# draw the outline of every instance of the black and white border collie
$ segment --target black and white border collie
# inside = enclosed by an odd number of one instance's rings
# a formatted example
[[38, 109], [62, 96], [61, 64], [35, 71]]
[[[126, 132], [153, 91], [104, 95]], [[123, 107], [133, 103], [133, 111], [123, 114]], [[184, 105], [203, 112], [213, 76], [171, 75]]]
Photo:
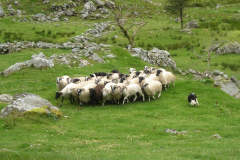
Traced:
[[196, 94], [194, 93], [190, 93], [188, 96], [188, 100], [190, 103], [190, 105], [199, 105]]

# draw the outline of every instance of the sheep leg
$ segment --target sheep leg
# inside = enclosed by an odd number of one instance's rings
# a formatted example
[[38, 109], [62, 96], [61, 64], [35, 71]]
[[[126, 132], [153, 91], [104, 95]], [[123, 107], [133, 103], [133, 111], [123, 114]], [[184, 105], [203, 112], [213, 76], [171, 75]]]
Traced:
[[158, 97], [158, 99], [161, 95], [161, 92], [159, 92]]
[[165, 84], [165, 91], [167, 91], [167, 86]]
[[72, 105], [73, 103], [73, 97], [70, 93], [70, 101]]
[[152, 98], [155, 99], [156, 99], [153, 94]]
[[64, 98], [63, 96], [61, 102], [60, 107], [62, 107], [62, 103], [63, 103]]
[[127, 98], [126, 96], [123, 100], [122, 106], [123, 104], [124, 106], [124, 103]]
[[143, 101], [145, 101], [145, 96], [142, 92], [141, 96], [143, 97]]
[[79, 100], [79, 105], [82, 106], [82, 102], [80, 101]]
[[104, 106], [105, 100], [104, 98], [103, 101], [102, 106]]
[[136, 94], [133, 101], [134, 103], [135, 101], [136, 100], [138, 96]]
[[173, 81], [173, 87], [175, 87], [175, 83]]
[[150, 96], [148, 96], [149, 100], [150, 103]]

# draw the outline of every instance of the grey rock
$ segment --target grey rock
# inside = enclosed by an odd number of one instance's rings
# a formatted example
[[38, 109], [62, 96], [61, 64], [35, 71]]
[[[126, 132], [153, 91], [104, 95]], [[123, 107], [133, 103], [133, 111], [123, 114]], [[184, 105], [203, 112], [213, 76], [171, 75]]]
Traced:
[[216, 54], [229, 54], [231, 53], [240, 54], [240, 46], [238, 42], [230, 42], [225, 45], [217, 49]]
[[185, 28], [179, 31], [181, 32], [185, 32], [192, 33], [191, 29], [189, 28]]
[[198, 72], [194, 71], [196, 70], [190, 69], [187, 71], [192, 74], [196, 74]]
[[16, 14], [20, 17], [22, 14], [21, 10], [16, 10]]
[[80, 18], [85, 19], [89, 17], [89, 13], [87, 12], [86, 12], [80, 16], [82, 17]]
[[89, 64], [91, 64], [86, 60], [81, 60], [79, 64], [79, 66], [84, 67]]
[[8, 76], [10, 73], [20, 70], [24, 68], [33, 66], [35, 68], [44, 68], [48, 67], [51, 68], [55, 65], [54, 64], [53, 60], [48, 60], [42, 52], [41, 52], [37, 55], [33, 55], [31, 60], [23, 62], [19, 62], [11, 66], [7, 69], [2, 72], [2, 73], [4, 76]]
[[221, 82], [221, 90], [222, 90], [228, 94], [232, 96], [234, 96], [238, 94], [239, 92], [239, 90], [235, 84], [231, 82], [227, 82], [229, 83], [225, 82], [225, 83]]
[[27, 67], [27, 65], [23, 62], [17, 62], [19, 63], [15, 63], [15, 64], [11, 66], [7, 69], [2, 72], [2, 75], [7, 76], [11, 73], [17, 71], [21, 70], [22, 69]]
[[12, 95], [8, 94], [1, 94], [0, 97], [0, 102], [5, 103], [10, 103], [8, 104], [12, 103], [13, 98]]
[[229, 78], [227, 74], [224, 74], [223, 77], [225, 80], [228, 80]]
[[198, 22], [196, 20], [193, 20], [188, 22], [187, 21], [186, 28], [190, 27], [188, 28], [198, 28], [199, 26]]
[[239, 85], [240, 83], [238, 79], [233, 75], [231, 78], [231, 81], [236, 84]]
[[220, 82], [219, 81], [215, 81], [213, 85], [216, 87], [220, 87]]
[[181, 22], [181, 21], [180, 17], [177, 18], [173, 21], [177, 22]]
[[216, 70], [213, 72], [214, 77], [215, 76], [216, 76], [220, 75], [220, 71]]
[[220, 135], [216, 134], [211, 136], [212, 137], [214, 137], [219, 139], [222, 138]]
[[72, 51], [72, 53], [76, 54], [74, 53], [79, 53], [80, 51], [80, 49], [78, 48], [73, 48]]
[[40, 96], [24, 92], [26, 93], [19, 93], [14, 96], [13, 99], [12, 103], [1, 110], [1, 118], [5, 117], [9, 115], [14, 112], [16, 114], [20, 114], [27, 111], [30, 111], [37, 108], [41, 108], [44, 106], [48, 106], [48, 110], [46, 107], [46, 112], [48, 113], [52, 112], [49, 110], [53, 109], [55, 110], [59, 110], [58, 108], [54, 106], [47, 100], [40, 97]]
[[107, 0], [105, 2], [105, 6], [111, 9], [115, 9], [115, 3], [113, 1]]
[[5, 13], [1, 5], [0, 6], [0, 17], [5, 15]]
[[115, 55], [111, 54], [107, 55], [106, 56], [106, 57], [111, 58], [117, 57]]
[[92, 12], [96, 11], [96, 7], [92, 1], [88, 1], [90, 2], [85, 3], [84, 8], [85, 12], [91, 13]]
[[99, 63], [106, 63], [104, 60], [95, 53], [92, 54], [92, 55], [87, 58], [89, 58], [93, 60], [98, 62]]
[[94, 1], [96, 4], [97, 8], [101, 8], [104, 7], [105, 3], [104, 1], [98, 0], [94, 0]]
[[149, 63], [149, 64], [161, 66], [168, 66], [173, 68], [176, 69], [176, 64], [175, 62], [171, 57], [170, 53], [164, 50], [160, 50], [157, 48], [153, 48], [152, 50], [148, 51], [144, 50], [140, 48], [132, 48], [131, 51], [134, 54], [132, 55], [137, 55], [139, 57], [144, 61]]
[[108, 9], [104, 8], [99, 8], [99, 11], [103, 14], [108, 14], [109, 13]]

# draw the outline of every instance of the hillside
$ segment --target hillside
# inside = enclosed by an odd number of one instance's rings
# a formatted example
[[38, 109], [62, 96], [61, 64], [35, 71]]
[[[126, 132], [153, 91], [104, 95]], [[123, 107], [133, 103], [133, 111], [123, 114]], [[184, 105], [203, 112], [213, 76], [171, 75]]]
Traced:
[[[108, 102], [104, 107], [100, 105], [93, 107], [89, 104], [85, 104], [81, 107], [77, 104], [71, 104], [68, 100], [64, 100], [63, 105], [60, 109], [64, 116], [56, 120], [52, 117], [33, 115], [24, 117], [12, 116], [0, 119], [0, 159], [7, 159], [239, 159], [239, 129], [238, 125], [240, 121], [239, 112], [239, 100], [227, 94], [220, 89], [214, 86], [212, 81], [204, 78], [199, 80], [192, 74], [188, 74], [188, 68], [204, 73], [207, 69], [207, 59], [208, 49], [213, 45], [218, 45], [218, 48], [211, 52], [209, 71], [219, 70], [230, 77], [234, 75], [240, 81], [240, 53], [216, 54], [217, 49], [224, 49], [227, 44], [240, 43], [239, 1], [235, 0], [212, 1], [208, 0], [192, 1], [184, 11], [184, 28], [187, 22], [194, 20], [198, 22], [198, 28], [192, 28], [187, 32], [181, 32], [180, 22], [175, 21], [177, 17], [164, 9], [167, 0], [127, 0], [104, 1], [105, 5], [101, 7], [100, 1], [91, 0], [97, 7], [93, 10], [89, 9], [89, 16], [84, 9], [85, 2], [81, 0], [64, 1], [52, 0], [22, 0], [20, 1], [0, 1], [0, 16], [2, 7], [4, 14], [0, 18], [0, 73], [15, 63], [29, 61], [32, 56], [41, 52], [48, 58], [55, 55], [53, 68], [42, 68], [26, 67], [7, 76], [0, 75], [0, 94], [9, 94], [13, 96], [17, 93], [27, 92], [38, 95], [48, 100], [55, 106], [59, 107], [61, 99], [55, 100], [56, 84], [56, 78], [65, 75], [72, 77], [85, 76], [95, 72], [109, 72], [114, 69], [118, 69], [122, 73], [128, 73], [130, 68], [143, 70], [144, 66], [161, 67], [173, 73], [176, 77], [176, 87], [171, 86], [167, 91], [163, 91], [160, 99], [143, 102], [139, 100], [134, 103], [127, 103], [123, 106]], [[126, 25], [130, 25], [134, 21], [140, 20], [137, 15], [143, 15], [145, 24], [135, 36], [135, 48], [140, 48], [149, 51], [155, 48], [168, 51], [171, 55], [171, 59], [175, 61], [177, 66], [175, 70], [169, 66], [159, 66], [146, 63], [139, 57], [134, 56], [130, 49], [125, 49], [129, 42], [114, 22], [110, 6], [114, 4], [117, 12], [118, 6], [123, 5], [123, 13], [136, 4], [140, 7], [132, 13], [136, 14], [134, 19], [126, 15]], [[187, 95], [192, 92], [197, 93], [200, 106], [190, 106], [187, 100]], [[0, 102], [0, 110], [8, 104]], [[79, 65], [84, 60], [89, 61], [87, 65]], [[99, 56], [97, 60], [92, 57], [93, 53]], [[174, 129], [178, 132], [172, 133], [168, 129]], [[239, 49], [238, 45], [234, 47], [234, 51]], [[99, 64], [99, 59], [105, 61]], [[61, 61], [64, 56], [67, 60]], [[129, 33], [134, 33], [130, 28]]]

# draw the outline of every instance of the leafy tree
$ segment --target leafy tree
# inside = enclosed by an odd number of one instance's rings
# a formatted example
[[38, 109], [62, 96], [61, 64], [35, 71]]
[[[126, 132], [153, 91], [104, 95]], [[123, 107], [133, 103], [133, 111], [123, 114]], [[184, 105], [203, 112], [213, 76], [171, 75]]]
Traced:
[[167, 0], [167, 4], [165, 5], [165, 9], [168, 11], [170, 11], [170, 13], [177, 15], [180, 17], [181, 25], [181, 29], [183, 29], [183, 12], [185, 8], [189, 6], [189, 2], [192, 0]]

